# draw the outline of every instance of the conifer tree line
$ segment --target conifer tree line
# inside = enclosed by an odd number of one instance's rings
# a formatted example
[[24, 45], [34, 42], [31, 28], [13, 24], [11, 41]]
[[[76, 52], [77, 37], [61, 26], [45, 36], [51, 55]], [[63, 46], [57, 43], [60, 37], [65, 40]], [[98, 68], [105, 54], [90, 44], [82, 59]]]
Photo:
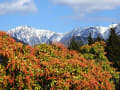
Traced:
[[71, 49], [74, 50], [80, 51], [80, 47], [83, 45], [82, 41], [80, 41], [76, 40], [74, 36], [73, 36], [70, 41], [68, 48], [70, 51]]
[[[117, 68], [118, 71], [120, 71], [120, 36], [117, 35], [115, 31], [115, 28], [111, 28], [110, 35], [108, 39], [106, 41], [99, 36], [94, 40], [91, 35], [91, 33], [89, 33], [88, 41], [88, 45], [91, 45], [95, 43], [95, 42], [104, 41], [106, 42], [105, 52], [108, 53], [106, 55], [110, 62], [111, 61], [113, 63], [113, 67]], [[75, 50], [80, 51], [80, 47], [84, 44], [81, 42], [76, 40], [75, 37], [72, 37], [72, 38], [68, 46], [68, 49], [72, 49]]]
[[111, 28], [110, 35], [109, 39], [106, 41], [106, 50], [105, 50], [107, 53], [107, 55], [106, 55], [111, 62], [113, 62], [113, 66], [117, 68], [118, 68], [119, 72], [120, 70], [120, 38], [115, 32], [115, 28]]

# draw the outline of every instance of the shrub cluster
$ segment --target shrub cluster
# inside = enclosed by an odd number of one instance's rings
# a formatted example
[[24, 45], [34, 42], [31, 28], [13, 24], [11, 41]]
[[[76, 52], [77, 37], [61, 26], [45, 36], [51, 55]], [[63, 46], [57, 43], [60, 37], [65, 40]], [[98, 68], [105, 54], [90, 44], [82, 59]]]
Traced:
[[101, 41], [98, 42], [93, 43], [95, 44], [89, 45], [85, 45], [80, 48], [80, 51], [84, 57], [84, 58], [89, 59], [95, 61], [95, 64], [99, 66], [100, 65], [101, 66], [103, 71], [105, 71], [109, 72], [112, 76], [112, 79], [111, 77], [110, 82], [114, 82], [115, 84], [116, 89], [120, 88], [119, 87], [119, 82], [120, 84], [119, 80], [120, 76], [119, 78], [119, 72], [116, 71], [118, 70], [112, 67], [113, 63], [111, 62], [109, 62], [108, 58], [106, 56], [106, 52], [104, 51], [106, 46], [105, 42]]
[[[0, 32], [0, 89], [6, 90], [10, 89], [15, 90], [25, 90], [23, 89], [30, 90], [50, 90], [48, 89], [55, 90], [83, 90], [81, 89], [90, 90], [111, 90], [115, 89], [115, 83], [111, 81], [114, 75], [113, 73], [118, 74], [114, 70], [106, 66], [103, 67], [102, 61], [106, 60], [103, 53], [101, 57], [101, 53], [101, 52], [97, 51], [99, 46], [95, 46], [99, 44], [100, 43], [91, 46], [96, 48], [91, 49], [91, 53], [89, 49], [90, 46], [87, 46], [82, 47], [81, 51], [86, 53], [81, 54], [75, 51], [66, 49], [60, 44], [55, 44], [51, 45], [43, 44], [32, 47], [28, 45], [24, 45], [20, 43], [16, 43], [14, 39], [13, 39], [4, 32]], [[96, 62], [100, 60], [101, 60], [100, 64], [96, 63]], [[90, 59], [98, 59], [97, 61]], [[109, 63], [107, 60], [107, 64], [109, 65]], [[100, 49], [102, 52], [101, 48], [102, 49], [100, 45]], [[111, 71], [107, 70], [110, 69]]]

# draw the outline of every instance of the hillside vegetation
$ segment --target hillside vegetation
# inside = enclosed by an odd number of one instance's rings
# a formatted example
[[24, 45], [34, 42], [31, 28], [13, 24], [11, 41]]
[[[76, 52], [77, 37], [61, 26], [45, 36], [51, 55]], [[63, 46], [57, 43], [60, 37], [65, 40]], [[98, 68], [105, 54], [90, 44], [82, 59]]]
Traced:
[[119, 81], [119, 74], [114, 68], [109, 65], [113, 64], [109, 62], [105, 55], [104, 49], [105, 43], [103, 42], [96, 42], [95, 44], [89, 45], [85, 45], [80, 48], [80, 52], [75, 51], [73, 50], [69, 50], [61, 45], [62, 44], [55, 44], [51, 45], [43, 44], [32, 47], [28, 45], [25, 45], [16, 41], [5, 33], [6, 32], [0, 32], [0, 90], [10, 90], [8, 89], [17, 90], [68, 90], [84, 90], [82, 89], [89, 90], [114, 90], [118, 87]]

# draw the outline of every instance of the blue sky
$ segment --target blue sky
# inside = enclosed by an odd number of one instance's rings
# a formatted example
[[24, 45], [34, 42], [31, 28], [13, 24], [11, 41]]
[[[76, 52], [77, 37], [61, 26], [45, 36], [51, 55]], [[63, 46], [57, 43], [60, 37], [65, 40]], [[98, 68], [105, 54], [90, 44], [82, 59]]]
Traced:
[[28, 25], [35, 28], [53, 30], [51, 31], [60, 32], [67, 32], [72, 30], [72, 29], [77, 27], [92, 26], [98, 25], [103, 26], [107, 26], [110, 24], [115, 23], [119, 23], [120, 21], [120, 0], [0, 0], [0, 22], [1, 20], [0, 26], [0, 30], [2, 30], [6, 31], [12, 28], [23, 25]]

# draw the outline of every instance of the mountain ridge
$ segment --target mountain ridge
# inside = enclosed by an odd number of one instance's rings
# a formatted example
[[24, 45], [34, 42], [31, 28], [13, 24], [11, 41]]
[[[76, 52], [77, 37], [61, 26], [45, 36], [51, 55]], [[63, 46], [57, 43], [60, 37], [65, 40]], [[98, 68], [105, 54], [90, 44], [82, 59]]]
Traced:
[[99, 36], [104, 39], [106, 40], [109, 36], [110, 29], [111, 27], [115, 27], [116, 28], [116, 32], [119, 33], [120, 36], [120, 24], [112, 24], [107, 27], [97, 26], [83, 27], [79, 28], [75, 28], [71, 31], [66, 33], [59, 33], [48, 30], [40, 29], [31, 28], [31, 27], [26, 25], [20, 26], [17, 27], [10, 30], [9, 29], [7, 33], [12, 36], [12, 37], [17, 39], [32, 46], [36, 45], [37, 44], [45, 43], [54, 42], [59, 42], [64, 44], [67, 40], [68, 41], [67, 44], [73, 36], [80, 36], [83, 40], [84, 44], [85, 43], [87, 43], [86, 39], [85, 42], [84, 42], [84, 38], [86, 38], [90, 35], [88, 34], [91, 33], [92, 38], [97, 38]]

